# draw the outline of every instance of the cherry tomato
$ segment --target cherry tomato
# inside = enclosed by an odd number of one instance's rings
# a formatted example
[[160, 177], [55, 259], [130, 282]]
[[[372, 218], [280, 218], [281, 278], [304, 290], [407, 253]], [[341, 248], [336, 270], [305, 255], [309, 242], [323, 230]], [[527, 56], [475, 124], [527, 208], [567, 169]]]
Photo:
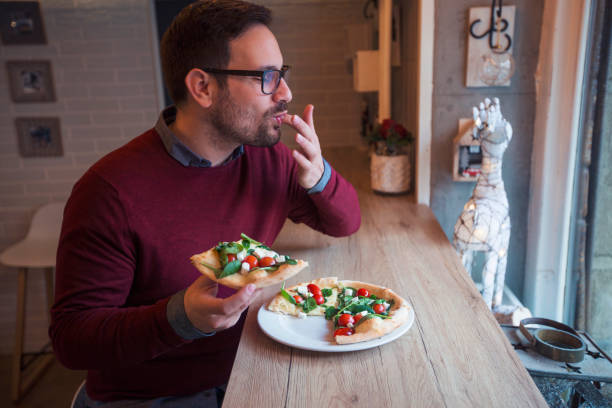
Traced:
[[340, 328], [336, 330], [335, 329], [334, 336], [349, 336], [353, 334], [353, 330], [351, 328], [345, 327], [344, 328]]
[[320, 294], [314, 294], [313, 297], [317, 305], [320, 305], [324, 303], [325, 301], [324, 297]]
[[259, 266], [264, 267], [266, 267], [274, 265], [276, 263], [273, 257], [263, 257], [259, 262]]
[[364, 315], [358, 314], [354, 316], [354, 323], [356, 324], [363, 316]]
[[374, 312], [378, 314], [381, 314], [385, 312], [385, 308], [383, 304], [374, 304], [372, 308], [373, 308]]
[[341, 326], [348, 326], [348, 324], [350, 324], [354, 323], [354, 319], [352, 315], [348, 314], [345, 313], [345, 314], [340, 315], [338, 319], [338, 325]]
[[258, 261], [256, 257], [252, 255], [248, 255], [244, 260], [243, 262], [247, 262], [250, 266], [251, 269], [254, 268], [258, 266]]
[[237, 258], [236, 254], [227, 254], [228, 263], [233, 261], [237, 259]]
[[304, 303], [304, 299], [302, 297], [298, 295], [294, 295], [293, 297], [297, 304], [301, 304]]
[[314, 295], [322, 295], [321, 289], [316, 285], [314, 284], [309, 284], [307, 287], [310, 292]]
[[369, 297], [369, 295], [370, 295], [368, 290], [364, 288], [360, 288], [357, 293], [358, 296]]

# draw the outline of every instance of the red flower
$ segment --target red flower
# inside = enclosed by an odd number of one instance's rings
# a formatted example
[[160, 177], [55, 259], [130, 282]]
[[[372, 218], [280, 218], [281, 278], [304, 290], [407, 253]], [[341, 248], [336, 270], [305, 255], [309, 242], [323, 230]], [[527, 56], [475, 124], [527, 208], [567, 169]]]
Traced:
[[390, 128], [397, 126], [396, 122], [390, 119], [384, 119], [381, 125], [380, 124], [379, 132], [382, 139], [387, 139], [388, 133]]

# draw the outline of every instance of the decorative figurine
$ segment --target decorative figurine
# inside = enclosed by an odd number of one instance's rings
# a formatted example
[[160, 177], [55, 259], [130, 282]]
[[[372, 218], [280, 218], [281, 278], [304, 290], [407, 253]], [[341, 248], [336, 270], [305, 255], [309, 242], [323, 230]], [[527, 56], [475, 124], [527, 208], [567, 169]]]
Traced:
[[[473, 107], [474, 124], [472, 130], [473, 137], [480, 141], [482, 156], [481, 171], [471, 197], [465, 206], [454, 228], [454, 246], [461, 258], [465, 268], [471, 277], [472, 264], [475, 251], [483, 251], [485, 256], [485, 265], [482, 273], [483, 281], [483, 290], [482, 295], [486, 304], [496, 315], [498, 321], [516, 320], [530, 314], [526, 308], [518, 308], [511, 306], [502, 306], [502, 301], [511, 226], [509, 215], [509, 207], [502, 177], [502, 161], [503, 155], [512, 137], [512, 127], [502, 116], [499, 99], [495, 97], [493, 102], [487, 98], [478, 108]], [[512, 315], [518, 312], [517, 316]]]

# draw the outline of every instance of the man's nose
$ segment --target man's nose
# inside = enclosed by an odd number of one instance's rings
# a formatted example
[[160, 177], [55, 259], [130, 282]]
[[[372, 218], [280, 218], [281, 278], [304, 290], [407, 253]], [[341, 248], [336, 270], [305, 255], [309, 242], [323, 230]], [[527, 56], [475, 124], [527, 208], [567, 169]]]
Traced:
[[276, 102], [284, 101], [288, 103], [291, 102], [292, 98], [292, 93], [287, 83], [284, 78], [282, 78], [277, 89], [276, 90], [273, 95], [273, 100]]

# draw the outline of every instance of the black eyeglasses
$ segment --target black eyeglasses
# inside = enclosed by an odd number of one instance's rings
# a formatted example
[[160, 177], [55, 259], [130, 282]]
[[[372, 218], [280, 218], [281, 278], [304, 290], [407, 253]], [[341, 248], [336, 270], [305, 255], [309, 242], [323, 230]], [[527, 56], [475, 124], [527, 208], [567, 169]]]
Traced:
[[263, 93], [267, 95], [272, 94], [276, 91], [282, 78], [288, 83], [289, 72], [290, 66], [284, 64], [280, 70], [274, 69], [270, 69], [261, 71], [253, 70], [230, 70], [211, 68], [202, 68], [203, 71], [215, 74], [232, 75], [244, 76], [259, 77], [261, 81], [261, 88]]

